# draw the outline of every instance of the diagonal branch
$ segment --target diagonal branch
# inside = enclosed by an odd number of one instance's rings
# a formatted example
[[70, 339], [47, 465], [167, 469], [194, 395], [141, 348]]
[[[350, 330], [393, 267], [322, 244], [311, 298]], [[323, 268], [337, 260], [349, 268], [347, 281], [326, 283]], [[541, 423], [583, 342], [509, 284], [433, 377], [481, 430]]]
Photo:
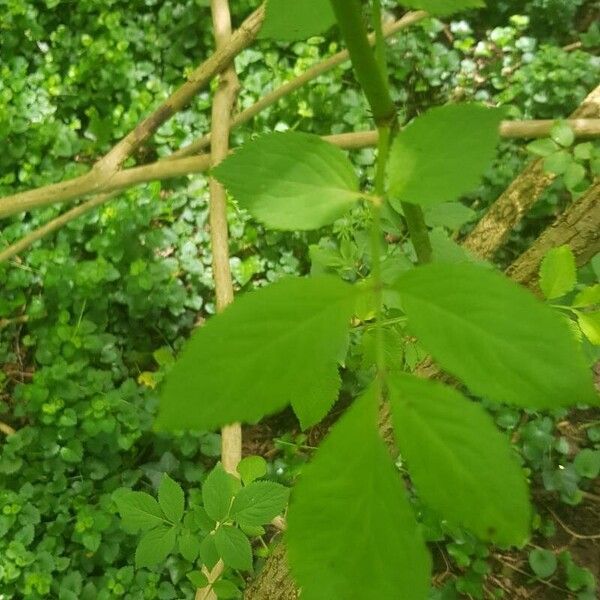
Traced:
[[[490, 258], [504, 242], [509, 234], [538, 200], [553, 180], [554, 176], [545, 172], [542, 160], [535, 160], [527, 166], [524, 170], [495, 202], [464, 241], [463, 245], [469, 250], [473, 251], [484, 258]], [[570, 117], [575, 119], [590, 118], [600, 118], [600, 84], [591, 92]]]

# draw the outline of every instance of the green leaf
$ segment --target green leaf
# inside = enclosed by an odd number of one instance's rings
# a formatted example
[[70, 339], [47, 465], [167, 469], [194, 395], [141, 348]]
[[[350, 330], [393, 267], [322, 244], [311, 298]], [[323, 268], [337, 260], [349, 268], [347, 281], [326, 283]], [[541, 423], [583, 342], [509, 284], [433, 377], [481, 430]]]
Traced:
[[212, 570], [219, 560], [219, 555], [216, 548], [214, 535], [210, 534], [203, 539], [200, 545], [200, 558], [203, 564], [207, 569]]
[[495, 401], [531, 408], [554, 408], [578, 403], [598, 405], [598, 398], [593, 387], [591, 375], [578, 345], [560, 315], [540, 302], [531, 294], [495, 271], [464, 263], [422, 266], [402, 275], [396, 287], [402, 295], [403, 307], [409, 318], [409, 328], [442, 367], [465, 382], [473, 392]]
[[201, 588], [206, 587], [209, 583], [207, 578], [201, 571], [195, 570], [186, 574], [186, 576], [196, 588]]
[[339, 385], [338, 362], [344, 359], [348, 342], [348, 326], [358, 291], [330, 275], [305, 279], [289, 278], [243, 296], [221, 314], [196, 331], [167, 377], [157, 422], [158, 427], [173, 429], [210, 429], [237, 421], [253, 423], [291, 403], [304, 429], [324, 417], [336, 398]]
[[318, 0], [268, 0], [265, 19], [259, 35], [260, 38], [269, 38], [279, 41], [291, 41], [304, 40], [308, 38], [325, 32], [335, 24], [335, 17], [331, 8], [329, 1]]
[[540, 548], [537, 548], [530, 551], [528, 558], [529, 564], [532, 570], [538, 578], [546, 579], [552, 576], [556, 570], [557, 566], [557, 559], [554, 553], [548, 550]]
[[228, 515], [234, 495], [239, 488], [239, 483], [236, 478], [226, 472], [219, 462], [212, 471], [208, 475], [202, 487], [202, 496], [205, 510], [209, 517], [217, 521], [223, 521]]
[[250, 543], [247, 537], [238, 529], [229, 525], [221, 525], [216, 531], [214, 537], [215, 545], [218, 553], [225, 565], [235, 569], [248, 570], [252, 570], [252, 551]]
[[468, 528], [480, 538], [504, 545], [522, 545], [529, 535], [531, 512], [526, 481], [507, 438], [498, 431], [492, 419], [484, 409], [450, 387], [408, 375], [396, 374], [387, 377], [395, 433], [401, 455], [407, 461], [412, 480], [420, 497], [453, 526]]
[[573, 160], [571, 154], [563, 149], [557, 152], [544, 158], [544, 167], [545, 171], [559, 175], [564, 174]]
[[184, 493], [180, 485], [173, 480], [165, 473], [162, 478], [158, 490], [158, 501], [161, 508], [164, 513], [169, 520], [174, 523], [178, 523], [183, 516], [184, 508]]
[[600, 311], [596, 312], [584, 313], [578, 312], [578, 323], [581, 330], [587, 338], [593, 345], [600, 346]]
[[305, 230], [316, 229], [334, 222], [355, 205], [361, 196], [358, 185], [358, 179], [353, 166], [342, 151], [315, 135], [295, 132], [274, 132], [255, 139], [245, 144], [211, 172], [228, 190], [241, 206], [250, 212], [255, 218], [271, 228], [287, 230]]
[[178, 538], [178, 545], [181, 555], [187, 560], [191, 562], [195, 561], [199, 554], [200, 548], [200, 540], [197, 534], [191, 532], [186, 530], [182, 532]]
[[150, 567], [162, 562], [165, 560], [175, 547], [176, 537], [176, 528], [162, 525], [147, 532], [139, 541], [135, 554], [135, 563], [137, 568]]
[[469, 9], [480, 8], [485, 6], [485, 0], [399, 0], [399, 3], [403, 6], [414, 9], [419, 9], [424, 10], [433, 15], [440, 16], [445, 16]]
[[485, 264], [483, 260], [473, 254], [467, 249], [450, 238], [444, 229], [440, 228], [436, 228], [431, 230], [429, 235], [432, 249], [432, 261], [438, 263], [462, 263], [467, 262]]
[[538, 156], [545, 157], [549, 156], [560, 149], [560, 147], [557, 143], [552, 140], [548, 138], [544, 138], [535, 140], [527, 145], [527, 150], [533, 154]]
[[472, 209], [459, 202], [449, 202], [447, 203], [442, 203], [429, 206], [424, 210], [424, 214], [427, 224], [433, 227], [446, 227], [454, 231], [476, 218], [476, 212]]
[[134, 491], [132, 492], [126, 492], [115, 497], [115, 501], [125, 528], [132, 533], [141, 530], [147, 530], [158, 526], [165, 525], [165, 517], [162, 512], [157, 501], [147, 493]]
[[576, 268], [575, 259], [571, 249], [567, 244], [559, 247], [551, 249], [545, 256], [541, 264], [540, 271], [540, 287], [544, 295], [548, 299], [554, 299], [563, 296], [572, 290], [576, 284]]
[[312, 600], [349, 599], [378, 600], [390, 598], [426, 598], [429, 587], [431, 560], [418, 530], [402, 481], [377, 430], [378, 398], [370, 391], [354, 403], [334, 426], [310, 463], [304, 468], [299, 482], [294, 489], [288, 514], [287, 547], [291, 569], [306, 598]]
[[586, 142], [578, 144], [574, 147], [574, 155], [576, 159], [581, 160], [590, 160], [594, 153], [594, 145], [590, 142]]
[[579, 292], [576, 296], [572, 304], [573, 307], [586, 307], [595, 305], [600, 303], [600, 283], [590, 286], [586, 287]]
[[574, 460], [574, 468], [579, 476], [594, 479], [600, 475], [600, 450], [593, 450], [586, 447], [577, 454]]
[[572, 145], [575, 139], [574, 133], [572, 129], [567, 122], [563, 121], [558, 121], [552, 128], [550, 133], [550, 137], [559, 145], [564, 147], [568, 147]]
[[231, 518], [239, 524], [245, 526], [260, 526], [268, 523], [283, 511], [287, 503], [289, 492], [288, 488], [276, 483], [267, 481], [253, 482], [241, 489], [235, 496], [230, 512]]
[[499, 109], [491, 109], [475, 104], [460, 104], [434, 108], [417, 118], [398, 134], [392, 147], [387, 170], [392, 205], [398, 210], [400, 200], [425, 206], [438, 203], [452, 201], [475, 188], [494, 157], [499, 139], [499, 125], [504, 112]]
[[216, 594], [219, 600], [225, 600], [237, 598], [241, 598], [242, 594], [240, 590], [231, 582], [227, 580], [221, 579], [213, 584], [212, 589]]
[[267, 463], [263, 457], [259, 456], [248, 456], [243, 458], [238, 465], [237, 470], [244, 485], [247, 485], [267, 474]]
[[586, 173], [584, 166], [580, 164], [575, 162], [571, 162], [567, 167], [564, 174], [564, 179], [566, 187], [570, 190], [574, 189], [584, 180]]

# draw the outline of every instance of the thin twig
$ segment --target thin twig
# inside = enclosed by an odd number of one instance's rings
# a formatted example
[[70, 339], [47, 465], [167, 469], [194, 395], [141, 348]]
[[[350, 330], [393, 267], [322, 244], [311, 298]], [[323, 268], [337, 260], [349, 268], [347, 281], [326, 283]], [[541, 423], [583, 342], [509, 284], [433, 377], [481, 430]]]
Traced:
[[548, 507], [546, 507], [547, 509], [552, 515], [562, 528], [570, 535], [574, 538], [584, 540], [589, 540], [600, 539], [600, 534], [594, 534], [588, 535], [584, 534], [580, 534], [574, 531], [562, 521], [554, 511]]

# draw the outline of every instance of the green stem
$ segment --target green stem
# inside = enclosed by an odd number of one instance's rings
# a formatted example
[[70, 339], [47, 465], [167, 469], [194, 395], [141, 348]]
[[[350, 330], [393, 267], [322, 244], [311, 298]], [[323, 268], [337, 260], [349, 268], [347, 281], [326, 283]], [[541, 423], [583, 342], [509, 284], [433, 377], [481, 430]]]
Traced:
[[419, 264], [424, 264], [432, 261], [432, 249], [428, 231], [423, 212], [420, 206], [412, 203], [402, 202], [401, 204], [404, 214], [412, 244], [415, 250]]
[[372, 24], [376, 39], [375, 46], [375, 55], [376, 59], [385, 81], [388, 82], [388, 72], [386, 56], [385, 39], [382, 26], [382, 19], [381, 0], [373, 0], [372, 11]]
[[[371, 227], [371, 275], [374, 287], [376, 319], [375, 324], [375, 342], [377, 375], [375, 383], [379, 399], [383, 397], [383, 383], [386, 371], [383, 332], [383, 285], [381, 265], [381, 240], [382, 236], [381, 215], [381, 205], [377, 203], [371, 203], [372, 222]], [[385, 174], [391, 139], [391, 126], [379, 126], [378, 150], [375, 180], [375, 194], [381, 198], [385, 196]]]
[[368, 42], [367, 30], [363, 18], [360, 0], [330, 0], [334, 12], [343, 37], [347, 46], [357, 78], [370, 105], [376, 124], [380, 126], [390, 125], [394, 122], [396, 115], [396, 108], [391, 98], [386, 80], [379, 66]]

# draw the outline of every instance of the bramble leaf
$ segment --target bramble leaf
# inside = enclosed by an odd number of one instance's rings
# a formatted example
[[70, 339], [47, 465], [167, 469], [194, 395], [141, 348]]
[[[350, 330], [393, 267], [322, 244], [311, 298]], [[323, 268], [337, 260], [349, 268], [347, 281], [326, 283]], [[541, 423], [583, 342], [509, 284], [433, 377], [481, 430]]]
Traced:
[[175, 547], [176, 537], [176, 531], [174, 527], [162, 525], [147, 532], [140, 540], [136, 549], [135, 556], [135, 563], [137, 568], [150, 567], [155, 565], [164, 561]]
[[316, 229], [329, 224], [342, 216], [357, 203], [361, 195], [354, 167], [342, 151], [315, 135], [295, 132], [274, 132], [260, 137], [245, 144], [213, 170], [212, 174], [224, 185], [241, 206], [250, 212], [258, 220], [273, 229], [294, 230], [305, 230]]
[[592, 378], [581, 351], [560, 314], [539, 302], [533, 295], [492, 270], [466, 263], [458, 264], [433, 264], [417, 268], [400, 276], [395, 288], [400, 292], [411, 330], [442, 367], [465, 382], [475, 393], [493, 400], [530, 408], [553, 408], [578, 404], [598, 405], [598, 399], [592, 383]]
[[259, 34], [259, 38], [271, 38], [277, 41], [291, 41], [304, 40], [308, 38], [325, 32], [335, 24], [335, 17], [328, 0], [268, 0], [264, 22]]
[[200, 539], [198, 535], [187, 530], [184, 530], [178, 538], [178, 547], [181, 554], [185, 559], [191, 562], [195, 561], [199, 554], [200, 546]]
[[545, 297], [550, 300], [561, 297], [571, 291], [575, 287], [576, 281], [576, 268], [575, 259], [571, 248], [567, 245], [563, 245], [552, 249], [547, 253], [542, 261], [540, 269], [540, 287]]
[[475, 188], [494, 157], [499, 139], [499, 125], [504, 112], [500, 109], [491, 109], [475, 104], [459, 104], [433, 108], [413, 121], [397, 135], [392, 147], [387, 169], [391, 204], [398, 210], [400, 201], [426, 206], [455, 200]]
[[531, 512], [525, 478], [506, 437], [499, 432], [490, 416], [481, 406], [469, 400], [455, 390], [442, 384], [402, 374], [393, 374], [388, 377], [388, 387], [397, 442], [403, 458], [407, 461], [411, 477], [421, 498], [452, 525], [469, 529], [479, 537], [504, 545], [522, 545], [529, 535]]
[[287, 503], [289, 493], [289, 489], [277, 483], [267, 481], [253, 482], [241, 489], [236, 495], [231, 506], [230, 515], [233, 520], [244, 527], [260, 526], [268, 523], [283, 511]]
[[585, 312], [587, 313], [579, 312], [578, 315], [578, 323], [581, 330], [592, 345], [600, 346], [600, 311], [595, 312]]
[[162, 478], [158, 490], [158, 501], [161, 508], [164, 513], [169, 520], [174, 523], [178, 523], [183, 516], [185, 499], [184, 498], [184, 493], [180, 485], [173, 480], [165, 473]]
[[252, 570], [252, 551], [250, 543], [245, 534], [235, 527], [228, 525], [221, 525], [216, 531], [214, 537], [215, 544], [218, 554], [226, 565], [235, 569], [248, 570]]
[[304, 468], [299, 482], [293, 491], [288, 516], [287, 545], [291, 569], [305, 596], [311, 600], [351, 599], [378, 600], [385, 598], [426, 598], [429, 587], [431, 560], [419, 532], [402, 481], [377, 430], [378, 398], [370, 391], [353, 404], [331, 431], [309, 464]]
[[167, 377], [157, 421], [159, 427], [173, 429], [211, 429], [234, 421], [255, 422], [291, 403], [304, 429], [322, 419], [335, 401], [339, 385], [338, 362], [344, 359], [347, 347], [349, 322], [358, 291], [334, 277], [322, 276], [311, 278], [289, 278], [243, 296], [219, 315], [195, 332]]

